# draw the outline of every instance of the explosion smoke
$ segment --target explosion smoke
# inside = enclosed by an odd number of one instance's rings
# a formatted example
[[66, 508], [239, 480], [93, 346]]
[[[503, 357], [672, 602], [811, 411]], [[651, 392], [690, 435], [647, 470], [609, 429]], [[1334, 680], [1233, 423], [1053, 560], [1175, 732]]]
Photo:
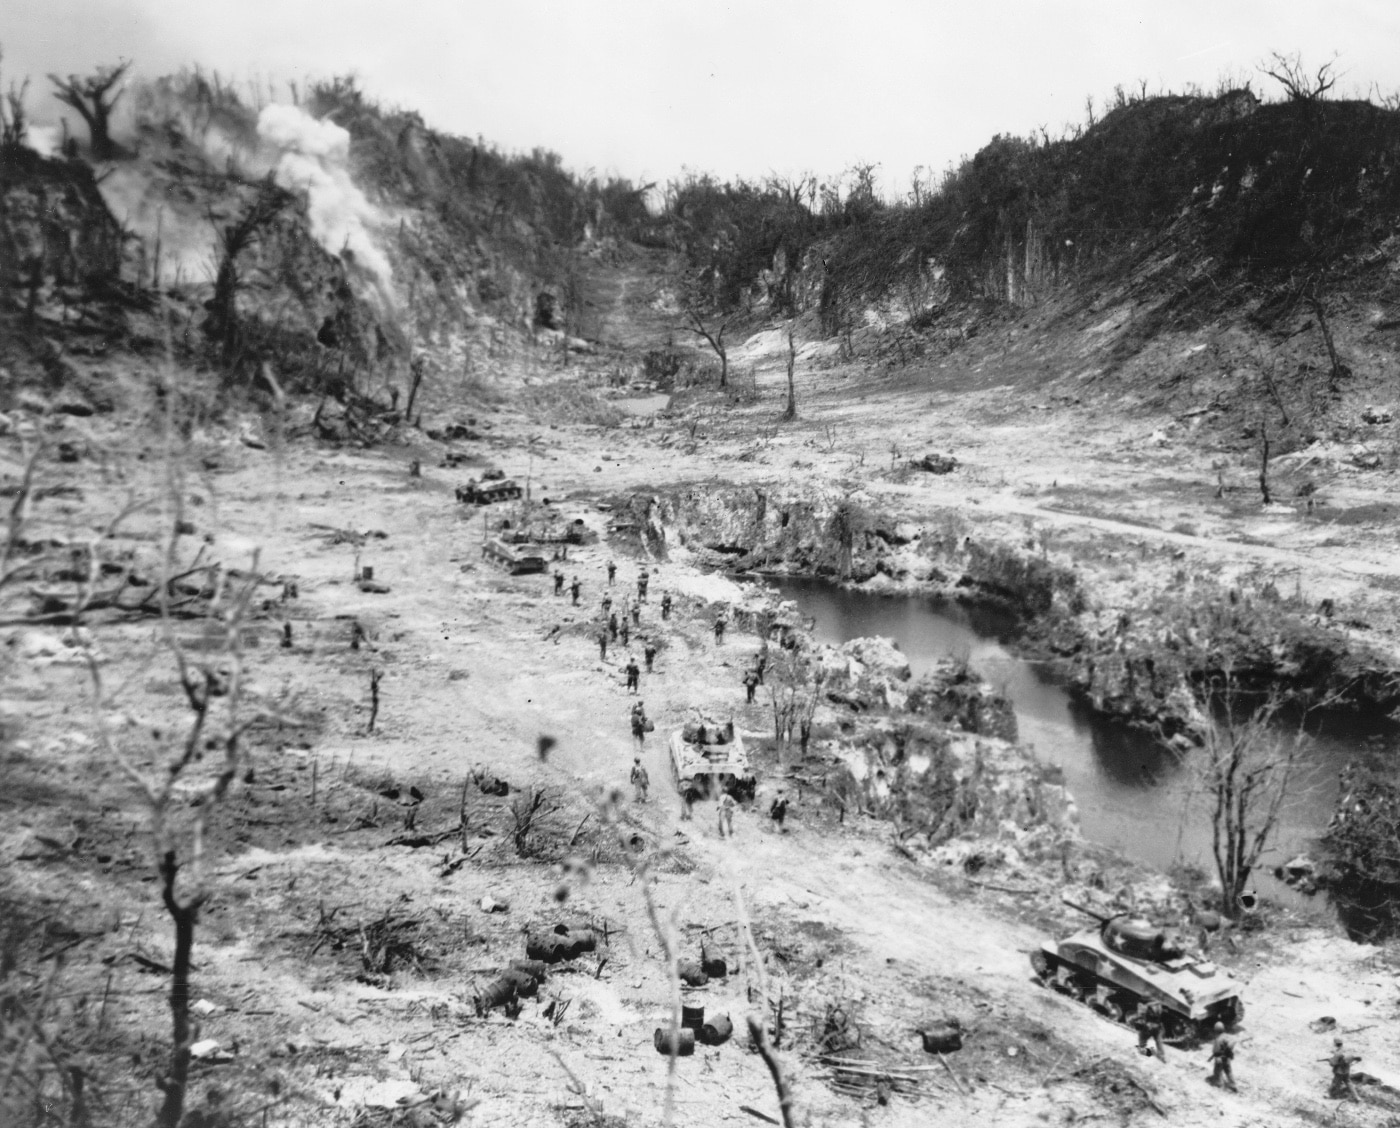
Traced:
[[317, 120], [295, 106], [277, 104], [265, 106], [258, 117], [258, 136], [277, 153], [273, 177], [283, 188], [307, 193], [312, 235], [332, 255], [349, 251], [358, 265], [373, 275], [386, 295], [391, 294], [392, 265], [372, 238], [367, 226], [382, 220], [381, 214], [353, 182], [348, 169], [350, 136], [347, 130], [329, 121]]

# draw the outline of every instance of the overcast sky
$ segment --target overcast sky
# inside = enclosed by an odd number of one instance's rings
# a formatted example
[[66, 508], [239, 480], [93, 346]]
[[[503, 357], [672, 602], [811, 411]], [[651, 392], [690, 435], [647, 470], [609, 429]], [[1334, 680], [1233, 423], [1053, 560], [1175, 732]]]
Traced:
[[159, 75], [196, 62], [240, 79], [321, 77], [353, 71], [381, 102], [418, 110], [432, 126], [489, 140], [509, 150], [554, 149], [571, 168], [664, 180], [686, 167], [727, 176], [837, 172], [857, 162], [878, 163], [883, 182], [904, 185], [917, 165], [939, 171], [999, 133], [1022, 134], [1084, 118], [1086, 94], [1102, 104], [1117, 83], [1179, 90], [1194, 82], [1212, 90], [1222, 73], [1254, 78], [1256, 91], [1272, 87], [1254, 68], [1270, 51], [1301, 52], [1314, 67], [1337, 54], [1342, 88], [1362, 96], [1373, 86], [1400, 91], [1400, 3], [1390, 0], [964, 0], [755, 0], [727, 3], [717, 0], [406, 0], [229, 0], [0, 0], [0, 35], [6, 79], [32, 75], [31, 108], [37, 118], [57, 111], [43, 74], [77, 72], [127, 56], [144, 75]]

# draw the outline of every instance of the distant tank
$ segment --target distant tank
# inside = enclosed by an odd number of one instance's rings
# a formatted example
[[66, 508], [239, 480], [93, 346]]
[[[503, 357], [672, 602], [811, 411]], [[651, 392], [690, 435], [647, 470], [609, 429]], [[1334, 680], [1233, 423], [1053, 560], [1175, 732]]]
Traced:
[[495, 538], [487, 541], [483, 546], [482, 553], [483, 559], [515, 575], [543, 573], [549, 568], [546, 550], [537, 545], [511, 543], [499, 538]]
[[1046, 942], [1031, 955], [1032, 968], [1041, 983], [1085, 1003], [1115, 1022], [1129, 1022], [1151, 1000], [1161, 1003], [1168, 1038], [1209, 1035], [1217, 1021], [1232, 1029], [1242, 1021], [1245, 1012], [1240, 986], [1229, 972], [1185, 953], [1178, 939], [1144, 919], [1123, 914], [1103, 916], [1069, 901], [1065, 902], [1100, 922], [1060, 941]]
[[521, 498], [523, 491], [514, 481], [503, 480], [478, 483], [474, 480], [458, 486], [455, 491], [457, 500], [464, 504], [488, 505], [503, 501]]
[[700, 796], [717, 795], [726, 791], [740, 801], [752, 798], [757, 782], [746, 753], [742, 735], [735, 730], [732, 720], [722, 725], [706, 719], [687, 724], [672, 733], [669, 743], [672, 772], [679, 791], [689, 790]]

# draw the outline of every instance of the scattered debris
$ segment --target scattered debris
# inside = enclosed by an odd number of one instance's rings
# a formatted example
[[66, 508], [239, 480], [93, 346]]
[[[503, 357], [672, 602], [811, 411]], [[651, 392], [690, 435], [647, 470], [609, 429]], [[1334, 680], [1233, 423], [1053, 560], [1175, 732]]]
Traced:
[[957, 459], [951, 456], [931, 452], [920, 459], [913, 461], [911, 465], [916, 469], [939, 475], [945, 475], [955, 470], [959, 464]]

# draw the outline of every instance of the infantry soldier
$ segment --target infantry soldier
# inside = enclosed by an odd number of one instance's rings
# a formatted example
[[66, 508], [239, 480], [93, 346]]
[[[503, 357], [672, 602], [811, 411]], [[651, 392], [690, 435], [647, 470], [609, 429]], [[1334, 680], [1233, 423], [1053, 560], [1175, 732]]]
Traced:
[[733, 816], [736, 802], [732, 795], [726, 791], [721, 796], [718, 803], [718, 828], [720, 837], [733, 837]]
[[644, 707], [644, 702], [638, 701], [631, 710], [631, 727], [633, 736], [638, 748], [641, 749], [644, 745], [645, 734], [650, 723], [646, 717]]
[[1214, 1065], [1210, 1083], [1218, 1086], [1223, 1079], [1228, 1085], [1231, 1091], [1237, 1091], [1232, 1072], [1232, 1063], [1234, 1055], [1234, 1043], [1226, 1033], [1223, 1023], [1217, 1022], [1214, 1027], [1215, 1037], [1212, 1046], [1210, 1058]]
[[722, 610], [715, 618], [713, 627], [715, 641], [717, 645], [722, 644], [727, 623], [727, 619], [725, 614]]
[[1146, 1056], [1151, 1056], [1150, 1043], [1154, 1044], [1157, 1057], [1164, 1061], [1163, 1035], [1164, 1031], [1164, 1015], [1161, 1003], [1155, 999], [1149, 1001], [1139, 1009], [1134, 1018], [1133, 1025], [1138, 1033], [1138, 1051]]
[[663, 620], [668, 620], [672, 609], [672, 598], [671, 593], [667, 592], [663, 594], [661, 605], [661, 611]]
[[1345, 1053], [1343, 1039], [1337, 1038], [1334, 1042], [1334, 1052], [1328, 1060], [1332, 1071], [1332, 1078], [1329, 1096], [1334, 1099], [1358, 1099], [1351, 1076], [1351, 1066], [1361, 1060], [1360, 1056]]
[[759, 683], [759, 680], [756, 667], [750, 667], [745, 673], [743, 680], [743, 684], [746, 690], [746, 701], [750, 704], [754, 702], [756, 689]]
[[647, 591], [649, 583], [649, 570], [644, 566], [640, 572], [637, 581], [638, 596], [639, 602], [644, 602], [647, 597]]
[[616, 571], [616, 565], [614, 561], [610, 559], [606, 566], [609, 587], [613, 584]]
[[649, 777], [639, 757], [634, 757], [634, 763], [629, 778], [635, 790], [636, 801], [644, 803], [647, 799], [647, 790], [649, 786]]
[[770, 806], [770, 816], [777, 826], [780, 832], [783, 830], [789, 802], [785, 792], [780, 790]]
[[639, 603], [631, 605], [630, 610], [630, 615], [634, 626], [640, 626], [640, 616], [641, 612]]
[[630, 643], [630, 629], [625, 618], [620, 625], [619, 631], [622, 644], [627, 647]]
[[769, 655], [768, 639], [764, 637], [759, 651], [755, 659], [755, 668], [758, 684], [763, 686]]
[[653, 670], [653, 666], [654, 660], [657, 654], [657, 648], [655, 642], [650, 639], [646, 639], [643, 651], [646, 671], [650, 674]]
[[618, 634], [619, 625], [616, 613], [610, 613], [608, 617], [608, 630], [611, 638], [616, 639]]
[[555, 569], [553, 576], [554, 582], [553, 592], [556, 597], [561, 594], [564, 586], [564, 575], [561, 569]]
[[606, 629], [600, 628], [597, 636], [597, 640], [600, 648], [600, 660], [605, 662], [608, 640], [608, 634]]
[[601, 603], [602, 611], [605, 617], [611, 612], [612, 600], [610, 593], [605, 592], [602, 598]]
[[640, 670], [634, 658], [630, 657], [625, 667], [626, 677], [626, 687], [629, 692], [634, 692], [638, 690], [639, 686], [639, 678]]
[[579, 600], [581, 588], [581, 584], [576, 574], [572, 579], [570, 588], [572, 599], [572, 603], [575, 607], [579, 604]]

